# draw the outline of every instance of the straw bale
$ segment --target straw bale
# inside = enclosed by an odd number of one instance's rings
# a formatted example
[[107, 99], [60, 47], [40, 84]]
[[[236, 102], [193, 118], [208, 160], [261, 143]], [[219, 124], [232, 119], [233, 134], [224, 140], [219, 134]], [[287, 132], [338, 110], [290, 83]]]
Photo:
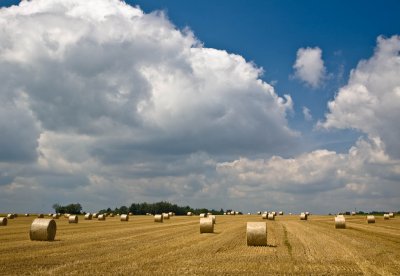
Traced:
[[30, 239], [32, 240], [47, 241], [53, 241], [55, 237], [56, 233], [56, 224], [55, 220], [51, 219], [37, 218], [32, 223], [30, 229]]
[[267, 226], [265, 222], [247, 222], [246, 234], [247, 240], [247, 246], [266, 246], [267, 244]]

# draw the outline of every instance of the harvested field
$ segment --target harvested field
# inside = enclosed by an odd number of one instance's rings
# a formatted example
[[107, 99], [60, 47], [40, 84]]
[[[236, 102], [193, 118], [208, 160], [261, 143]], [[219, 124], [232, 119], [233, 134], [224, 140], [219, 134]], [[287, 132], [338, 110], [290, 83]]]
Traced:
[[[333, 216], [312, 216], [306, 221], [299, 220], [298, 216], [278, 216], [275, 221], [264, 220], [258, 215], [244, 215], [240, 216], [218, 216], [218, 223], [214, 227], [214, 233], [199, 234], [199, 216], [176, 216], [162, 223], [155, 223], [153, 216], [135, 216], [134, 220], [121, 224], [119, 217], [109, 218], [105, 221], [85, 220], [80, 216], [78, 225], [70, 225], [67, 219], [57, 219], [57, 234], [54, 242], [29, 241], [29, 229], [34, 217], [20, 217], [9, 221], [8, 226], [0, 228], [0, 266], [2, 275], [46, 275], [50, 274], [73, 275], [91, 275], [95, 274], [122, 275], [162, 274], [177, 275], [185, 274], [192, 275], [248, 274], [255, 275], [277, 274], [376, 275], [398, 275], [400, 270], [400, 218], [384, 220], [382, 216], [376, 216], [376, 224], [367, 224], [364, 216], [346, 216], [346, 228], [339, 231], [335, 230]], [[268, 246], [262, 247], [247, 247], [246, 242], [246, 224], [248, 222], [267, 222]]]

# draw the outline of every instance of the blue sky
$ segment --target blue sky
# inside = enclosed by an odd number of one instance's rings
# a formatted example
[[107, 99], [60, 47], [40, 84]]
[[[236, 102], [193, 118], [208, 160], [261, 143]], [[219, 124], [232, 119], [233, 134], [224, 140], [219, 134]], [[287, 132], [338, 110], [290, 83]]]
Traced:
[[20, 1], [0, 1], [0, 28], [0, 110], [0, 211], [47, 212], [53, 203], [80, 202], [88, 212], [137, 202], [167, 200], [178, 204], [249, 211], [281, 209], [287, 212], [334, 212], [344, 210], [400, 210], [400, 148], [398, 144], [400, 107], [400, 38], [400, 1], [306, 1], [179, 1], [57, 0], [34, 0], [17, 5]]

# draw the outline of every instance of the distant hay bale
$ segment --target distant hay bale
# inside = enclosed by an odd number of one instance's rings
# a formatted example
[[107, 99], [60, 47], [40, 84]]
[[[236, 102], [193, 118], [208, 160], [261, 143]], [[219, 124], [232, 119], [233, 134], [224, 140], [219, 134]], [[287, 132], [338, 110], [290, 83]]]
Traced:
[[352, 213], [351, 211], [351, 216], [357, 215], [355, 214], [357, 213], [353, 211]]
[[93, 215], [90, 213], [86, 213], [84, 217], [85, 220], [92, 220]]
[[14, 217], [14, 214], [8, 214], [7, 217], [7, 219], [14, 219], [15, 215]]
[[59, 219], [59, 215], [58, 214], [54, 214], [52, 215], [53, 219]]
[[99, 214], [97, 213], [93, 213], [92, 217], [94, 218], [98, 218]]
[[307, 216], [306, 213], [302, 212], [300, 215], [300, 220], [307, 220]]
[[170, 219], [170, 217], [168, 213], [163, 213], [162, 216], [163, 214], [163, 219]]
[[114, 217], [114, 214], [112, 213], [111, 212], [110, 217]]
[[384, 214], [383, 217], [386, 221], [387, 220], [390, 218], [389, 214]]
[[213, 213], [209, 212], [208, 211], [207, 216], [211, 216], [212, 214]]
[[131, 212], [129, 212], [128, 215], [131, 216], [134, 214]]
[[[70, 214], [66, 213], [65, 215], [64, 213], [64, 218], [69, 218]], [[53, 217], [54, 219], [54, 216]], [[58, 218], [58, 217], [57, 216], [57, 218]]]
[[265, 222], [247, 222], [246, 236], [247, 238], [247, 246], [267, 246], [267, 226]]
[[390, 218], [394, 218], [395, 216], [396, 215], [392, 212], [390, 212], [389, 215]]
[[30, 229], [30, 239], [32, 240], [45, 241], [53, 241], [55, 237], [56, 233], [56, 222], [52, 219], [48, 219], [36, 218], [32, 223]]
[[25, 217], [29, 217], [30, 215], [31, 214], [27, 213], [26, 212]]
[[291, 211], [289, 214], [290, 215], [292, 215]]
[[0, 226], [7, 226], [8, 220], [6, 217], [0, 217]]
[[173, 216], [173, 212], [169, 212], [168, 214], [170, 218], [171, 217]]
[[270, 220], [275, 220], [275, 215], [273, 213], [269, 213], [267, 216], [267, 219]]
[[213, 233], [214, 229], [214, 225], [213, 221], [211, 217], [207, 217], [203, 218], [200, 218], [200, 233]]
[[48, 216], [51, 217], [54, 215], [51, 213], [49, 213]]
[[250, 211], [249, 213], [248, 211], [247, 215], [251, 215]]
[[239, 212], [237, 211], [233, 214], [238, 215], [239, 215]]
[[212, 218], [213, 224], [216, 224], [216, 216], [215, 215], [211, 215], [210, 218]]
[[120, 217], [120, 221], [129, 221], [129, 215], [127, 214], [122, 214]]
[[73, 223], [78, 223], [78, 216], [76, 215], [70, 215], [68, 219], [68, 221], [70, 224]]
[[200, 218], [204, 218], [208, 216], [206, 215], [208, 214], [202, 213], [200, 214]]
[[101, 221], [105, 221], [106, 220], [106, 216], [104, 214], [100, 214], [99, 216], [98, 214], [98, 220]]
[[38, 218], [44, 218], [44, 214], [38, 214]]
[[276, 216], [278, 214], [274, 211], [270, 213], [273, 215]]
[[283, 215], [285, 213], [283, 211], [279, 211], [279, 215]]
[[375, 216], [371, 215], [368, 215], [367, 218], [367, 223], [375, 223]]
[[305, 212], [305, 213], [308, 217], [310, 214], [309, 212]]
[[345, 221], [345, 217], [343, 216], [338, 216], [334, 218], [335, 222], [335, 228], [338, 229], [345, 229], [346, 227]]
[[268, 218], [268, 214], [264, 213], [262, 215], [262, 219], [267, 219]]
[[158, 222], [162, 223], [163, 221], [163, 215], [161, 214], [156, 214], [154, 217], [154, 222]]
[[18, 217], [18, 214], [17, 213], [13, 214], [15, 219], [16, 218]]
[[192, 212], [187, 212], [187, 216], [192, 216], [193, 215]]

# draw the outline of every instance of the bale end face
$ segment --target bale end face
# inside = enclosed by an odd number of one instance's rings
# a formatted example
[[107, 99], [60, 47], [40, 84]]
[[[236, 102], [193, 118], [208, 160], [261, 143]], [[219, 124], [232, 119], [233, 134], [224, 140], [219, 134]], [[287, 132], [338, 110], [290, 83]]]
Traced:
[[44, 241], [53, 241], [55, 237], [56, 233], [56, 222], [52, 219], [47, 219], [37, 218], [32, 222], [30, 230], [30, 238], [31, 240]]
[[211, 217], [209, 218], [200, 218], [200, 233], [213, 233], [214, 229], [214, 224], [212, 219]]
[[265, 222], [247, 222], [246, 239], [247, 237], [247, 246], [267, 246], [267, 226]]
[[345, 220], [344, 216], [339, 216], [335, 217], [335, 228], [338, 229], [345, 229], [346, 227]]

